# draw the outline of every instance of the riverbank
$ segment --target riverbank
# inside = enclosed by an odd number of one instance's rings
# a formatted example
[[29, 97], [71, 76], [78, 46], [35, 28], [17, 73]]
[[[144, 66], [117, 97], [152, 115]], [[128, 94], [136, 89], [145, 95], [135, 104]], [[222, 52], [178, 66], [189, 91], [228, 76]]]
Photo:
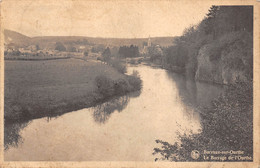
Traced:
[[[187, 131], [179, 136], [179, 141], [172, 144], [162, 139], [157, 139], [156, 143], [160, 144], [161, 148], [154, 148], [154, 154], [161, 154], [154, 160], [188, 161], [253, 161], [253, 16], [253, 8], [249, 6], [238, 7], [218, 6], [212, 6], [204, 19], [199, 24], [190, 27], [185, 30], [182, 36], [176, 37], [173, 41], [173, 45], [163, 50], [162, 54], [159, 55], [155, 53], [150, 57], [154, 60], [160, 63], [165, 67], [170, 67], [171, 70], [184, 74], [186, 78], [190, 78], [199, 81], [223, 85], [225, 85], [225, 92], [206, 105], [198, 108], [201, 120], [201, 133], [195, 133]], [[218, 160], [214, 157], [205, 154], [204, 151], [242, 151], [240, 159], [234, 159], [232, 153], [220, 156], [223, 158]], [[242, 16], [248, 19], [241, 21]], [[222, 24], [227, 21], [230, 24]], [[196, 157], [198, 153], [202, 154]], [[201, 156], [204, 152], [204, 157]], [[247, 158], [243, 160], [241, 158]]]
[[191, 156], [192, 151], [197, 150], [201, 153], [205, 151], [242, 151], [241, 158], [246, 158], [245, 160], [239, 159], [230, 160], [228, 156], [232, 156], [232, 153], [230, 154], [223, 155], [224, 160], [215, 160], [211, 158], [200, 157], [195, 160], [198, 161], [235, 161], [239, 162], [244, 161], [253, 161], [253, 84], [238, 83], [236, 84], [225, 88], [225, 92], [216, 98], [207, 106], [198, 107], [201, 120], [201, 130], [198, 134], [191, 131], [187, 131], [183, 134], [179, 136], [179, 141], [174, 144], [171, 144], [163, 140], [157, 139], [156, 143], [160, 144], [161, 148], [154, 148], [154, 154], [160, 154], [160, 157], [155, 160], [185, 161], [195, 161]]
[[[86, 108], [73, 112], [52, 118], [46, 118], [36, 119], [26, 123], [5, 124], [5, 148], [5, 160], [20, 161], [24, 160], [31, 161], [44, 160], [55, 161], [59, 160], [80, 161], [107, 161], [116, 160], [121, 161], [125, 160], [144, 161], [152, 162], [155, 159], [151, 152], [153, 148], [158, 146], [154, 141], [157, 137], [171, 142], [173, 137], [177, 137], [175, 131], [189, 128], [195, 131], [199, 130], [199, 119], [196, 112], [191, 111], [187, 104], [194, 103], [205, 104], [223, 90], [217, 86], [197, 82], [196, 84], [180, 75], [169, 72], [163, 69], [142, 65], [128, 67], [128, 72], [138, 71], [142, 81], [142, 91], [133, 92], [123, 96], [116, 97], [90, 108]], [[59, 139], [61, 138], [67, 141], [54, 141], [49, 139]], [[109, 150], [104, 150], [104, 146], [110, 146]], [[77, 154], [69, 152], [72, 150], [77, 151]], [[35, 142], [33, 146], [30, 142]], [[20, 139], [16, 138], [20, 135]], [[123, 149], [118, 147], [124, 147], [124, 151]], [[44, 151], [37, 155], [40, 151]]]
[[123, 95], [130, 92], [136, 91], [141, 89], [141, 81], [136, 74], [133, 76], [122, 74], [112, 67], [98, 62], [90, 61], [85, 61], [77, 59], [62, 59], [60, 60], [36, 61], [5, 61], [5, 121], [20, 121], [49, 116], [56, 116], [68, 112], [90, 107], [116, 96]]

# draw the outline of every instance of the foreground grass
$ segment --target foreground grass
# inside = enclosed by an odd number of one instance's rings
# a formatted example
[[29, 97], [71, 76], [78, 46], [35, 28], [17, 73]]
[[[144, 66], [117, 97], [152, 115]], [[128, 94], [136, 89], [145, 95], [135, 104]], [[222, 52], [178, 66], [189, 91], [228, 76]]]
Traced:
[[[68, 112], [92, 106], [108, 99], [113, 96], [126, 94], [128, 92], [139, 90], [141, 85], [141, 80], [133, 76], [126, 76], [110, 66], [95, 62], [88, 62], [76, 59], [64, 59], [62, 60], [34, 61], [5, 61], [5, 121], [18, 120], [25, 120], [49, 116], [56, 116]], [[107, 83], [102, 83], [102, 88], [98, 87], [98, 78], [105, 78], [110, 82], [109, 86], [114, 88], [110, 94], [103, 94], [107, 92], [100, 89], [111, 89], [110, 87], [106, 88]], [[133, 78], [136, 79], [138, 86], [133, 86], [132, 82]], [[125, 87], [123, 91], [115, 88]]]

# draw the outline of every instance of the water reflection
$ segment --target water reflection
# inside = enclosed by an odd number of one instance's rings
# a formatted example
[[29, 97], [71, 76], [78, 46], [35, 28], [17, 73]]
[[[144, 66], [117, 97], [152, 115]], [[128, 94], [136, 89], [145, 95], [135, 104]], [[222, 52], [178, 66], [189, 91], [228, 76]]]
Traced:
[[121, 97], [115, 98], [109, 101], [102, 104], [98, 105], [94, 107], [93, 115], [95, 122], [101, 123], [104, 124], [109, 118], [111, 114], [117, 110], [119, 112], [121, 112], [127, 105], [129, 101], [129, 97], [127, 96], [123, 96]]
[[[196, 81], [187, 77], [177, 74], [168, 72], [167, 75], [172, 82], [176, 84], [178, 94], [181, 101], [184, 104], [184, 108], [183, 112], [191, 119], [196, 119], [200, 120], [200, 110], [206, 107], [211, 106], [211, 102], [221, 94], [224, 92], [223, 86], [215, 84], [210, 84]], [[177, 129], [178, 140], [173, 143], [161, 138], [155, 140], [156, 143], [162, 145], [158, 148], [154, 148], [153, 156], [154, 155], [160, 154], [160, 160], [169, 160], [178, 161], [185, 160], [190, 156], [186, 156], [187, 154], [181, 150], [182, 146], [189, 146], [184, 149], [189, 149], [190, 151], [186, 151], [189, 155], [191, 150], [193, 150], [194, 142], [189, 140], [189, 136], [196, 134], [202, 131], [200, 128], [197, 133], [192, 130], [183, 130], [180, 124], [178, 130]], [[155, 161], [159, 160], [156, 156]]]
[[106, 102], [98, 105], [94, 107], [93, 108], [93, 115], [95, 122], [102, 124], [105, 124], [107, 120], [108, 120], [112, 113], [116, 111], [120, 112], [124, 110], [129, 102], [131, 96], [132, 97], [138, 97], [141, 93], [141, 91], [137, 91], [128, 94], [124, 96], [113, 98], [113, 99]]
[[211, 101], [216, 98], [223, 92], [223, 88], [221, 85], [211, 84], [200, 82], [198, 82], [192, 79], [187, 78], [187, 77], [172, 73], [168, 72], [167, 75], [176, 85], [177, 86], [179, 95], [183, 103], [188, 106], [194, 108], [192, 109], [197, 109], [201, 107], [210, 105]]
[[29, 123], [30, 122], [25, 122], [21, 123], [13, 123], [9, 124], [5, 123], [4, 132], [4, 146], [5, 150], [7, 150], [11, 147], [18, 147], [22, 142], [23, 144], [23, 139], [20, 135], [20, 131], [24, 129]]
[[[94, 121], [101, 124], [105, 124], [108, 120], [112, 113], [116, 111], [120, 112], [124, 110], [126, 107], [129, 101], [130, 97], [137, 97], [140, 95], [141, 91], [137, 91], [129, 94], [128, 95], [114, 98], [113, 99], [106, 102], [93, 107], [93, 115]], [[23, 138], [21, 135], [21, 131], [31, 123], [31, 121], [26, 121], [28, 122], [7, 123], [5, 123], [4, 130], [4, 146], [6, 151], [10, 148], [18, 148], [23, 142]], [[44, 121], [48, 123], [61, 117], [63, 115], [57, 115], [55, 116], [50, 116], [43, 118]]]
[[[216, 98], [223, 92], [223, 88], [221, 85], [211, 84], [196, 81], [185, 76], [181, 75], [175, 73], [167, 72], [167, 75], [170, 80], [176, 84], [177, 90], [179, 97], [179, 98], [184, 105], [184, 110], [182, 111], [186, 114], [187, 118], [187, 119], [196, 120], [201, 120], [200, 117], [200, 113], [201, 109], [207, 107], [211, 105], [211, 101]], [[184, 132], [187, 133], [189, 132]]]

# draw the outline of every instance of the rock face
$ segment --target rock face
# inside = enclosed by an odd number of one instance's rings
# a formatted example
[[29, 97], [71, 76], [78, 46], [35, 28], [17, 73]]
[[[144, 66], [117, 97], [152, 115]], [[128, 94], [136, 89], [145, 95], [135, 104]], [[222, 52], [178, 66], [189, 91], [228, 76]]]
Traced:
[[247, 35], [236, 36], [232, 35], [234, 36], [224, 37], [227, 39], [222, 39], [217, 43], [213, 43], [205, 45], [200, 49], [197, 57], [198, 63], [197, 70], [195, 75], [195, 79], [197, 80], [215, 83], [224, 84], [233, 84], [237, 81], [247, 82], [252, 76], [253, 69], [252, 65], [253, 57], [253, 49], [252, 41], [251, 37]]
[[210, 82], [222, 84], [223, 82], [222, 73], [222, 69], [219, 62], [211, 62], [209, 58], [209, 55], [208, 50], [209, 46], [207, 44], [200, 49], [197, 59], [198, 59], [198, 67], [195, 75], [195, 79], [198, 80], [208, 82]]

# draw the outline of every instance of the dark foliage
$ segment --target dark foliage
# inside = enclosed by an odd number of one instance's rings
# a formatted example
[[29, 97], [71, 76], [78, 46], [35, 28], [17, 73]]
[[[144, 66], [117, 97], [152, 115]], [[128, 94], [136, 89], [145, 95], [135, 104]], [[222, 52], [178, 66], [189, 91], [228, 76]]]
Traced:
[[111, 52], [109, 47], [107, 47], [102, 54], [104, 61], [107, 62], [111, 59]]
[[[241, 40], [237, 43], [251, 44], [253, 40], [247, 37], [252, 36], [253, 28], [253, 6], [212, 6], [209, 11], [205, 18], [196, 26], [192, 26], [184, 31], [183, 35], [174, 39], [174, 45], [164, 50], [164, 54], [163, 63], [165, 67], [170, 66], [174, 66], [185, 67], [186, 70], [193, 78], [197, 69], [197, 56], [201, 47], [207, 44], [211, 44], [210, 53], [210, 61], [217, 61], [220, 59], [221, 53], [225, 50], [227, 46], [231, 45], [237, 41], [234, 40]], [[241, 61], [237, 60], [233, 60], [234, 64], [241, 65]], [[250, 50], [245, 50], [246, 45], [238, 47], [246, 52]], [[244, 53], [244, 55], [253, 55], [250, 53]], [[230, 47], [228, 52], [233, 52]], [[235, 32], [237, 32], [236, 36], [232, 35]], [[227, 36], [226, 39], [223, 37]], [[240, 39], [236, 37], [241, 37]], [[228, 36], [228, 34], [232, 34]]]
[[[248, 79], [245, 82], [237, 78], [235, 83], [226, 87], [225, 91], [221, 96], [217, 98], [207, 107], [200, 107], [201, 121], [202, 127], [201, 132], [197, 134], [189, 133], [179, 136], [180, 141], [173, 144], [160, 140], [155, 141], [163, 146], [154, 149], [154, 154], [160, 154], [162, 157], [154, 159], [177, 161], [194, 161], [190, 155], [192, 150], [197, 149], [201, 151], [206, 150], [220, 150], [218, 151], [239, 150], [244, 151], [246, 155], [252, 157], [253, 153], [253, 63], [253, 40], [252, 36], [253, 28], [253, 6], [212, 6], [204, 20], [196, 26], [193, 26], [185, 30], [182, 36], [175, 38], [174, 45], [164, 50], [164, 65], [169, 64], [173, 66], [185, 67], [186, 71], [193, 77], [197, 69], [198, 61], [197, 57], [200, 50], [203, 46], [207, 47], [206, 54], [209, 58], [210, 62], [215, 63], [221, 60], [221, 65], [226, 68], [236, 71], [245, 72]], [[195, 161], [203, 161], [202, 157]]]
[[[173, 144], [160, 140], [156, 140], [156, 143], [160, 143], [163, 147], [154, 149], [154, 154], [159, 154], [162, 156], [160, 159], [164, 160], [181, 161], [194, 161], [190, 155], [192, 150], [197, 149], [201, 151], [208, 150], [228, 151], [232, 150], [234, 151], [238, 150], [243, 151], [245, 156], [253, 156], [253, 87], [253, 83], [243, 83], [239, 82], [235, 85], [229, 86], [226, 90], [226, 92], [218, 98], [213, 101], [211, 106], [202, 108], [201, 111], [202, 128], [202, 132], [198, 134], [194, 134], [190, 133], [189, 134], [179, 135], [180, 142]], [[203, 161], [202, 156], [196, 161]], [[155, 159], [157, 160], [160, 158]]]
[[128, 81], [129, 83], [132, 88], [132, 90], [141, 90], [142, 86], [142, 80], [141, 80], [138, 72], [137, 71], [133, 71], [133, 74], [128, 76], [127, 75]]
[[98, 76], [95, 78], [96, 84], [97, 87], [99, 92], [106, 97], [112, 96], [114, 92], [114, 90], [113, 81], [109, 78], [104, 75], [99, 75], [101, 76]]
[[88, 56], [88, 52], [86, 50], [84, 53], [84, 56]]
[[119, 59], [115, 58], [116, 59], [110, 59], [108, 63], [110, 65], [120, 72], [121, 73], [123, 74], [126, 73], [126, 64], [124, 63]]
[[91, 43], [86, 39], [80, 39], [76, 40], [69, 40], [64, 42], [64, 44], [66, 44], [67, 46], [67, 44], [72, 46], [77, 45], [91, 45]]
[[22, 53], [18, 50], [14, 50], [10, 52], [5, 51], [4, 54], [4, 56], [20, 56], [21, 54]]
[[165, 53], [166, 61], [167, 63], [172, 65], [174, 66], [185, 67], [186, 64], [188, 60], [187, 57], [188, 59], [188, 54], [187, 50], [184, 46], [180, 45], [176, 45], [178, 46], [172, 46], [166, 49]]
[[56, 45], [55, 50], [62, 51], [66, 51], [66, 47], [60, 42], [56, 42]]
[[128, 46], [122, 46], [119, 48], [118, 55], [123, 58], [129, 58], [138, 57], [139, 55], [139, 50], [138, 46], [131, 45], [130, 47]]
[[115, 80], [114, 81], [107, 77], [103, 75], [100, 75], [95, 78], [96, 85], [98, 89], [98, 91], [103, 97], [108, 98], [112, 96], [121, 95], [123, 95], [131, 91], [136, 91], [141, 89], [142, 87], [142, 82], [137, 72], [133, 72], [133, 74], [121, 79]]
[[76, 47], [75, 47], [71, 45], [69, 47], [68, 45], [67, 51], [72, 52], [77, 52], [77, 51]]
[[100, 44], [101, 45], [96, 45], [91, 48], [91, 52], [96, 53], [102, 52], [106, 49], [104, 45]]

